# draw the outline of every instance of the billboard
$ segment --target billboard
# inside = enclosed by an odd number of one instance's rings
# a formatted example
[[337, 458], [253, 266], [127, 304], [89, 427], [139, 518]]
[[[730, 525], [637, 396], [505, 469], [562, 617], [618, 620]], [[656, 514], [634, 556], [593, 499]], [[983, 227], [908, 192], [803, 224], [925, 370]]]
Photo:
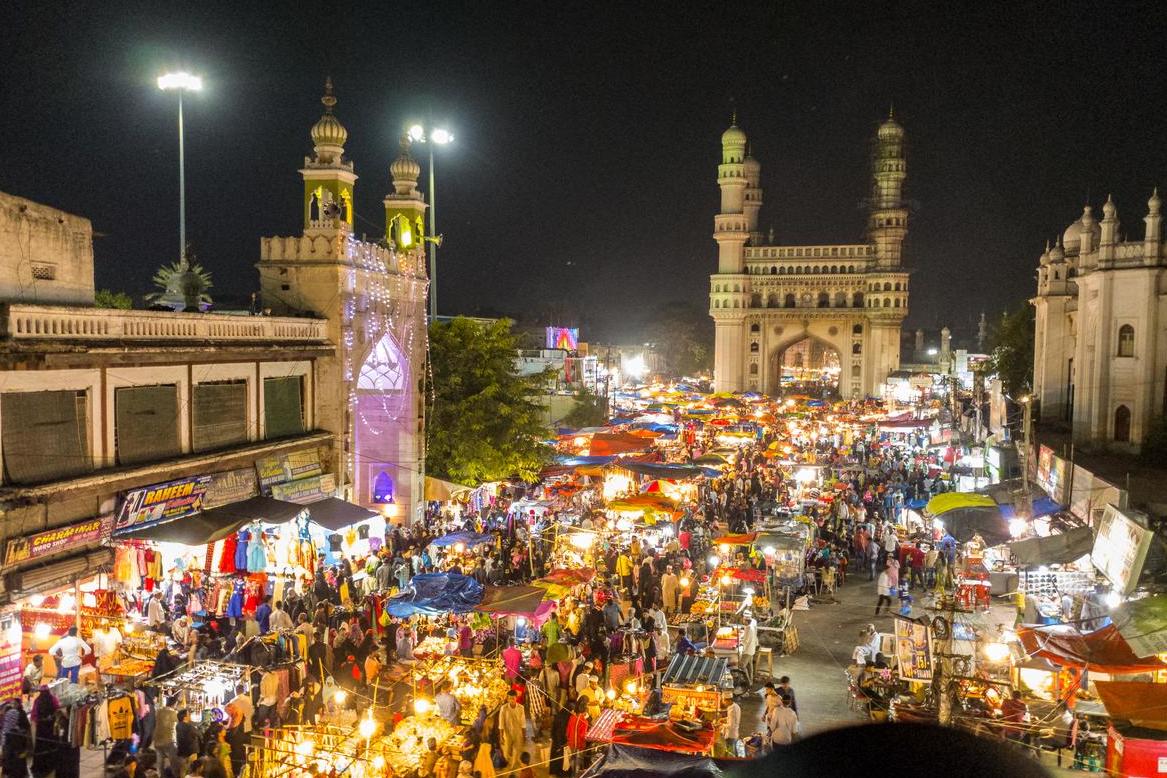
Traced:
[[1107, 504], [1097, 530], [1095, 543], [1091, 556], [1093, 564], [1107, 579], [1118, 593], [1124, 596], [1129, 595], [1136, 587], [1149, 549], [1153, 539], [1153, 532], [1138, 523], [1112, 504]]
[[197, 513], [202, 509], [204, 496], [212, 480], [210, 475], [186, 478], [126, 492], [123, 496], [116, 515], [115, 533], [136, 526], [159, 523]]
[[579, 347], [579, 328], [546, 327], [546, 335], [545, 348], [550, 349], [559, 349], [571, 351], [576, 351]]

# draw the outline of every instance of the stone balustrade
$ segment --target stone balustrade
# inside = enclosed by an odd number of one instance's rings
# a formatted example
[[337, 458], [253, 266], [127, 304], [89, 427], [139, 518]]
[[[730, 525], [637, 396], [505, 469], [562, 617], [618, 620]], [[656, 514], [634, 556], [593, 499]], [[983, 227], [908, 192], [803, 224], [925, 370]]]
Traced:
[[0, 307], [0, 336], [13, 340], [71, 340], [94, 341], [120, 340], [165, 341], [271, 341], [301, 343], [327, 342], [327, 324], [325, 320], [289, 317], [241, 316], [210, 313], [192, 313], [10, 304]]

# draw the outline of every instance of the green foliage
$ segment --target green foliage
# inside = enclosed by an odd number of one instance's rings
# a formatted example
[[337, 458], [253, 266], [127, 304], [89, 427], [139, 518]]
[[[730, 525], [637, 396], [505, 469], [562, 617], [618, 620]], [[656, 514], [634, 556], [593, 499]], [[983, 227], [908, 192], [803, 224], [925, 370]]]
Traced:
[[131, 297], [127, 293], [119, 291], [114, 291], [107, 289], [100, 289], [95, 292], [95, 307], [99, 308], [114, 309], [123, 309], [128, 310], [133, 308], [133, 302]]
[[147, 299], [174, 307], [181, 306], [180, 310], [197, 311], [204, 305], [210, 305], [212, 300], [208, 293], [213, 284], [209, 273], [196, 261], [188, 246], [187, 255], [182, 259], [170, 265], [164, 265], [157, 270], [152, 280], [160, 291], [147, 295]]
[[1034, 351], [1034, 308], [1026, 302], [1019, 308], [1005, 314], [990, 335], [988, 369], [1000, 376], [1005, 392], [1016, 398], [1029, 392], [1032, 386]]
[[655, 343], [665, 362], [668, 372], [675, 377], [692, 376], [711, 370], [712, 365], [714, 330], [712, 321], [706, 309], [687, 302], [672, 302], [662, 306], [655, 311], [647, 329], [648, 338]]
[[543, 441], [552, 434], [545, 424], [545, 409], [532, 397], [542, 394], [551, 375], [544, 373], [528, 376], [519, 376], [516, 366], [517, 340], [508, 319], [485, 324], [460, 317], [447, 322], [434, 322], [429, 330], [432, 385], [427, 393], [427, 470], [434, 475], [460, 483], [475, 485], [487, 481], [497, 481], [516, 476], [532, 481], [552, 453]]
[[1157, 416], [1150, 423], [1147, 434], [1140, 449], [1140, 459], [1149, 465], [1162, 466], [1167, 460], [1167, 417]]
[[591, 391], [585, 387], [575, 394], [576, 403], [572, 410], [563, 418], [562, 422], [565, 426], [577, 429], [582, 427], [603, 426], [608, 420], [608, 406], [606, 398]]

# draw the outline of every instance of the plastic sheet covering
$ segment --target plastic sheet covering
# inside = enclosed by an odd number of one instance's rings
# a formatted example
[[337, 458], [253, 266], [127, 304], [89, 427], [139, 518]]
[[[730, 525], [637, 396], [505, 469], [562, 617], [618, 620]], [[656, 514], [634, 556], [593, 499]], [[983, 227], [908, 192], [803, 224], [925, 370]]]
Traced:
[[1027, 654], [1043, 658], [1061, 666], [1069, 665], [1087, 668], [1092, 671], [1110, 674], [1137, 674], [1167, 669], [1167, 665], [1156, 657], [1138, 658], [1115, 626], [1111, 625], [1089, 633], [1082, 633], [1073, 627], [1065, 625], [1018, 628], [1017, 633]]
[[481, 602], [473, 610], [498, 615], [512, 615], [533, 616], [537, 613], [547, 594], [547, 590], [541, 587], [524, 585], [493, 586], [486, 589]]
[[430, 476], [425, 476], [424, 495], [427, 501], [445, 502], [467, 494], [473, 491], [473, 487], [466, 486]]
[[431, 545], [439, 547], [446, 547], [455, 545], [461, 543], [468, 548], [474, 546], [487, 543], [493, 543], [495, 540], [495, 535], [479, 533], [470, 531], [461, 531], [447, 534], [431, 541]]
[[1133, 725], [1159, 730], [1167, 730], [1167, 684], [1136, 682], [1095, 681], [1094, 684], [1108, 713], [1112, 718], [1130, 721]]
[[961, 508], [980, 507], [987, 507], [996, 508], [998, 503], [990, 496], [985, 494], [952, 492], [946, 492], [933, 496], [927, 503], [926, 510], [934, 516], [939, 516], [950, 511]]
[[388, 600], [384, 608], [393, 617], [408, 617], [416, 614], [435, 615], [448, 612], [465, 613], [470, 611], [481, 602], [484, 594], [484, 587], [471, 577], [451, 573], [431, 573], [414, 576], [407, 591]]
[[669, 463], [661, 463], [639, 462], [623, 460], [617, 463], [621, 468], [637, 474], [649, 476], [656, 479], [665, 479], [688, 478], [706, 475], [706, 469], [698, 466]]
[[980, 535], [988, 547], [1008, 542], [1011, 538], [1007, 521], [995, 504], [990, 507], [972, 507], [952, 509], [939, 517], [947, 530], [957, 540], [962, 543], [972, 539], [973, 535]]
[[652, 776], [669, 776], [673, 778], [704, 778], [722, 775], [725, 769], [737, 763], [726, 760], [715, 760], [708, 757], [671, 753], [628, 745], [613, 745], [604, 756], [583, 774], [583, 778], [595, 778], [600, 775], [609, 778], [648, 778]]
[[1010, 550], [1019, 565], [1043, 565], [1067, 563], [1091, 553], [1094, 545], [1094, 531], [1089, 527], [1084, 526], [1074, 528], [1066, 532], [1046, 537], [1037, 537], [1015, 542], [1009, 544]]

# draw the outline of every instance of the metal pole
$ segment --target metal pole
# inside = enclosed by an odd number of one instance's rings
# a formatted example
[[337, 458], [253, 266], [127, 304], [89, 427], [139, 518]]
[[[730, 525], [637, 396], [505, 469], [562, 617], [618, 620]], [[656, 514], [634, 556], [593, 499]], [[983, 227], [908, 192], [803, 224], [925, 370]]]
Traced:
[[1030, 431], [1031, 423], [1031, 415], [1032, 399], [1028, 397], [1024, 403], [1023, 422], [1024, 457], [1023, 458], [1023, 485], [1024, 493], [1027, 497], [1029, 493], [1029, 463], [1031, 451]]
[[180, 195], [180, 220], [179, 224], [180, 238], [180, 261], [186, 262], [186, 244], [185, 193], [184, 150], [183, 92], [182, 88], [178, 90], [178, 125], [179, 147], [179, 173]]
[[433, 139], [429, 138], [429, 151], [428, 187], [429, 191], [429, 229], [430, 233], [429, 250], [429, 279], [430, 301], [430, 321], [436, 320], [437, 312], [436, 250], [437, 246], [435, 241], [436, 237], [436, 201]]

